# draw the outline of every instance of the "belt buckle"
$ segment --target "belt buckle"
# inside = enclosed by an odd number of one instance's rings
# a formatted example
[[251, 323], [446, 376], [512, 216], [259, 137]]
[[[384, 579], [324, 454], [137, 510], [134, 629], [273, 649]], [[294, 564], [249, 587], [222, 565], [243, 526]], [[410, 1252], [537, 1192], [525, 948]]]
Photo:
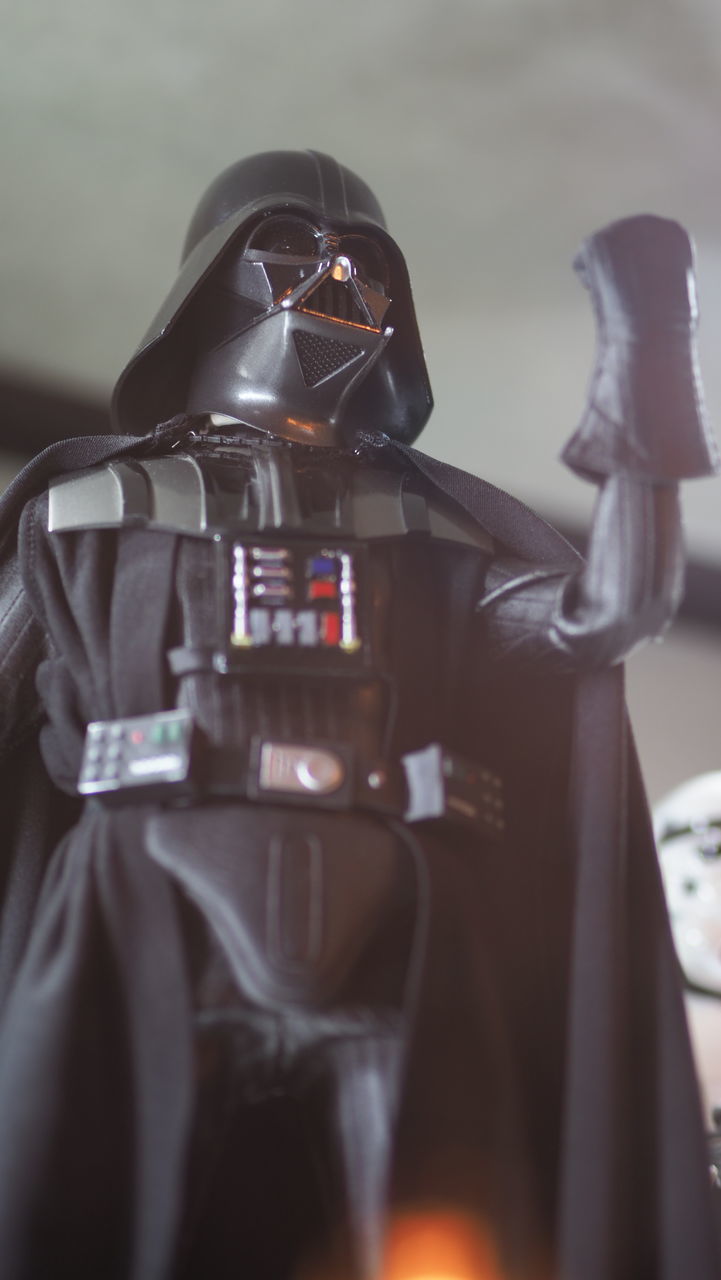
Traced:
[[351, 748], [345, 744], [318, 742], [309, 743], [272, 740], [256, 737], [251, 741], [249, 781], [249, 795], [256, 800], [275, 800], [288, 803], [312, 803], [321, 807], [344, 808], [350, 805], [353, 776]]

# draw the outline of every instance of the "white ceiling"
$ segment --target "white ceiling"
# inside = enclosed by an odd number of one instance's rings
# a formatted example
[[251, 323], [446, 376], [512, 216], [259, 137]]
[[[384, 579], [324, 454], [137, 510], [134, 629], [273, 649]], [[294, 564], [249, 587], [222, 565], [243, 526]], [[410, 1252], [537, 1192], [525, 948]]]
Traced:
[[[274, 147], [311, 146], [334, 154], [370, 181], [408, 258], [438, 406], [423, 446], [504, 485], [547, 511], [568, 517], [587, 510], [591, 495], [554, 460], [580, 412], [593, 354], [593, 332], [585, 297], [569, 266], [580, 240], [602, 224], [630, 212], [648, 210], [679, 217], [697, 239], [704, 357], [711, 416], [721, 424], [721, 206], [721, 7], [716, 0], [426, 0], [268, 0], [262, 5], [216, 0], [37, 0], [22, 6], [1, 0], [2, 44], [0, 51], [0, 229], [0, 364], [106, 394], [171, 282], [188, 217], [202, 189], [218, 170], [243, 154]], [[721, 561], [720, 480], [693, 485], [688, 507], [691, 549]]]

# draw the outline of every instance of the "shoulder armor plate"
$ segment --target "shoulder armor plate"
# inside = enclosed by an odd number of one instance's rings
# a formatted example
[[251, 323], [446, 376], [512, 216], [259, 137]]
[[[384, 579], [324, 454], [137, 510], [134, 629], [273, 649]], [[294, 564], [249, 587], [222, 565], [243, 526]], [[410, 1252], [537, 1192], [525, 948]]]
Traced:
[[130, 523], [143, 523], [190, 533], [203, 533], [207, 527], [205, 486], [200, 468], [191, 456], [183, 455], [143, 461], [113, 461], [101, 466], [51, 480], [49, 492], [49, 530], [54, 532], [92, 528], [111, 528]]
[[259, 460], [254, 475], [247, 480], [247, 493], [236, 496], [235, 513], [229, 512], [229, 495], [210, 483], [194, 456], [179, 453], [155, 459], [114, 461], [52, 480], [49, 491], [49, 528], [51, 532], [122, 527], [135, 524], [198, 536], [211, 536], [216, 533], [267, 532], [293, 529], [305, 536], [327, 537], [330, 533], [367, 541], [422, 533], [435, 538], [491, 551], [494, 543], [482, 528], [454, 502], [436, 491], [420, 493], [404, 486], [402, 473], [380, 468], [359, 468], [354, 472], [351, 486], [331, 518], [327, 511], [308, 514], [297, 500], [292, 469], [285, 467], [283, 455]]

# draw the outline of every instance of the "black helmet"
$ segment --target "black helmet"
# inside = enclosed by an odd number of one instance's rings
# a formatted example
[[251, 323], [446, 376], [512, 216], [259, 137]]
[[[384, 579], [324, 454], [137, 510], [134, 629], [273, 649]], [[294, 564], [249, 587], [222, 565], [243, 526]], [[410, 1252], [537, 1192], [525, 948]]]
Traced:
[[[204, 195], [190, 223], [179, 277], [140, 347], [119, 378], [113, 398], [113, 416], [120, 431], [140, 434], [181, 411], [235, 412], [232, 406], [201, 401], [196, 371], [200, 359], [207, 387], [209, 352], [214, 363], [210, 378], [225, 387], [231, 360], [228, 349], [243, 334], [243, 359], [232, 356], [234, 370], [243, 364], [250, 385], [265, 378], [283, 386], [284, 411], [280, 416], [243, 403], [237, 417], [280, 435], [313, 440], [313, 436], [286, 429], [289, 398], [311, 396], [334, 407], [320, 409], [320, 416], [335, 417], [345, 436], [361, 429], [379, 430], [407, 444], [417, 436], [430, 415], [432, 401], [405, 262], [398, 247], [386, 231], [382, 211], [367, 184], [331, 158], [316, 152], [281, 151], [258, 154], [235, 164], [221, 174]], [[289, 389], [281, 364], [289, 360], [298, 386]], [[266, 406], [273, 398], [266, 389], [257, 402]], [[274, 346], [259, 338], [272, 330]], [[277, 359], [278, 342], [283, 343], [283, 362]], [[261, 275], [267, 296], [256, 285]], [[240, 257], [244, 283], [238, 284]], [[273, 317], [273, 326], [260, 324]]]

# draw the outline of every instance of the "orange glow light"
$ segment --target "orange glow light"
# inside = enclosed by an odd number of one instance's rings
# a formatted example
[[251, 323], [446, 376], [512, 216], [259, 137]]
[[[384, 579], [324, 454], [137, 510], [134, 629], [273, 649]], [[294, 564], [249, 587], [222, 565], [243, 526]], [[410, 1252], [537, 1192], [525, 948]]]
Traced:
[[494, 1243], [488, 1230], [470, 1216], [456, 1211], [430, 1210], [399, 1215], [390, 1222], [383, 1266], [379, 1280], [503, 1280]]

